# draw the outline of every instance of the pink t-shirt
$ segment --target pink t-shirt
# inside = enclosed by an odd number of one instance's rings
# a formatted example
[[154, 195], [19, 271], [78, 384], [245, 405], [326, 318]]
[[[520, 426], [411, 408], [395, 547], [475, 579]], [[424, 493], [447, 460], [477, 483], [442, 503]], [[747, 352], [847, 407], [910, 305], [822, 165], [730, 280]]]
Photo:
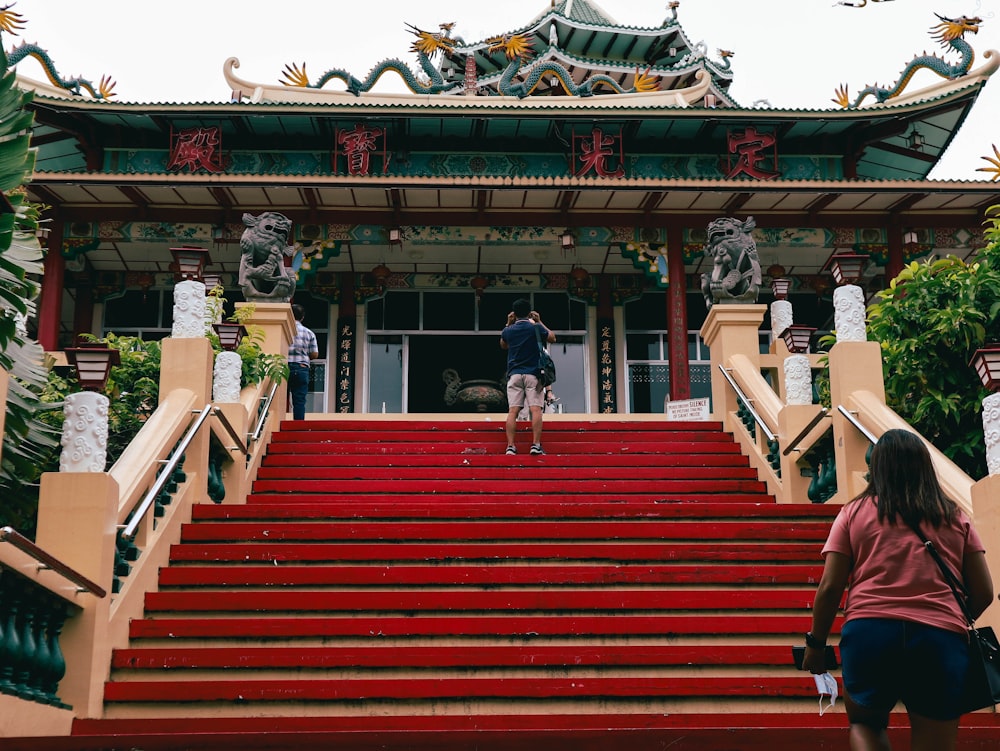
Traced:
[[[836, 517], [822, 553], [836, 552], [848, 556], [852, 562], [844, 619], [867, 618], [886, 618], [910, 620], [962, 633], [967, 632], [967, 623], [941, 571], [914, 531], [901, 520], [891, 525], [888, 519], [879, 524], [875, 500], [863, 499], [845, 506]], [[966, 515], [959, 510], [953, 524], [936, 529], [925, 523], [920, 527], [944, 560], [960, 580], [964, 555], [968, 552], [982, 552], [986, 549]]]

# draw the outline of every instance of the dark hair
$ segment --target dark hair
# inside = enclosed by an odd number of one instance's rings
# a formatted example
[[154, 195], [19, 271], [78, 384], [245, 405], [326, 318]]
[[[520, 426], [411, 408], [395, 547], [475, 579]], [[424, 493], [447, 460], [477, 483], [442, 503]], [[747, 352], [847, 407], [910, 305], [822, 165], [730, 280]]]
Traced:
[[952, 522], [957, 512], [957, 505], [945, 495], [933, 466], [930, 454], [922, 438], [909, 430], [891, 428], [880, 437], [871, 451], [869, 481], [866, 488], [855, 500], [868, 497], [876, 499], [879, 522], [887, 519], [894, 524], [897, 516], [910, 526], [926, 521], [935, 527]]
[[515, 300], [512, 306], [512, 310], [517, 318], [525, 318], [531, 313], [531, 303], [526, 299], [520, 298]]
[[300, 321], [304, 320], [305, 311], [304, 307], [299, 304], [292, 304], [292, 310], [295, 320]]

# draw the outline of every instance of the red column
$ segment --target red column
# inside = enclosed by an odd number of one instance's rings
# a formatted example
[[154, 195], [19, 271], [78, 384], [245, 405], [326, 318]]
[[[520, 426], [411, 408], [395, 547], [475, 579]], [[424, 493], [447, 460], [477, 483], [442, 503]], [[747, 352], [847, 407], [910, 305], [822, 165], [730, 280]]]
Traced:
[[60, 222], [53, 221], [48, 240], [48, 250], [44, 259], [44, 273], [41, 284], [41, 291], [38, 309], [38, 341], [46, 351], [54, 351], [58, 349], [62, 304], [62, 298], [65, 281], [65, 263], [61, 253], [62, 243], [62, 227]]
[[898, 226], [891, 226], [888, 232], [888, 258], [885, 269], [886, 287], [903, 270], [904, 266], [903, 243], [903, 229]]
[[690, 377], [687, 332], [686, 274], [684, 264], [682, 230], [680, 226], [672, 225], [667, 227], [667, 256], [669, 284], [667, 291], [668, 351], [670, 380], [670, 397], [672, 401], [690, 399]]

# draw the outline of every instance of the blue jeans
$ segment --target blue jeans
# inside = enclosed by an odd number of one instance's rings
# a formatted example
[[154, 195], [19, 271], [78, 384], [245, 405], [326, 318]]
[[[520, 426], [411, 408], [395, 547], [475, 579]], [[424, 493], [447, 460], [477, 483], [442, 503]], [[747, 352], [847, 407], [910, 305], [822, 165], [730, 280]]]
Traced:
[[309, 365], [302, 363], [289, 363], [289, 379], [288, 384], [293, 410], [293, 419], [302, 420], [305, 416], [306, 397], [309, 389], [310, 369]]

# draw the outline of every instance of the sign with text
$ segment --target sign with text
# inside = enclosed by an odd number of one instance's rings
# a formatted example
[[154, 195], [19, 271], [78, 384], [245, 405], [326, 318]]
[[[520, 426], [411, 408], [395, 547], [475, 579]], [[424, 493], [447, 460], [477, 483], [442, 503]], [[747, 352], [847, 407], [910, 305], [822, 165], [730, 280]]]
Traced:
[[710, 416], [709, 398], [704, 398], [684, 400], [665, 400], [664, 407], [667, 420], [680, 421], [707, 421]]

